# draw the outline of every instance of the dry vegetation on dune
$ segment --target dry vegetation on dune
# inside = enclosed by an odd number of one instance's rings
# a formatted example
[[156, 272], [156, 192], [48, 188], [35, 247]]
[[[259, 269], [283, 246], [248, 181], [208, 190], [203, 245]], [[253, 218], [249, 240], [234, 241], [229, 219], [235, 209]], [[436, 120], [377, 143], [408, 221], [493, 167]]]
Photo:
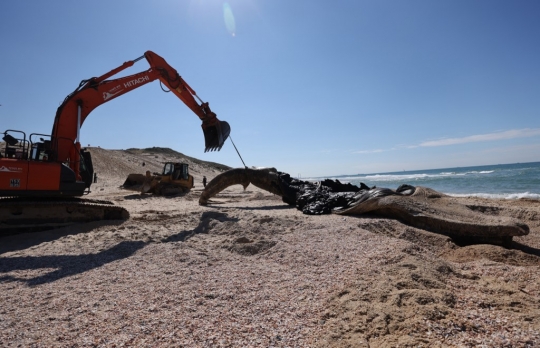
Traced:
[[196, 186], [189, 194], [173, 197], [142, 195], [118, 188], [128, 174], [161, 171], [163, 161], [178, 160], [180, 155], [167, 149], [127, 150], [91, 149], [99, 179], [88, 198], [110, 200], [128, 209], [131, 215], [128, 221], [94, 222], [46, 232], [0, 238], [0, 346], [50, 346], [258, 347], [536, 347], [540, 343], [540, 202], [524, 200], [511, 201], [464, 198], [462, 202], [489, 216], [509, 216], [520, 219], [530, 226], [530, 235], [515, 238], [511, 249], [490, 245], [459, 246], [447, 237], [408, 226], [396, 220], [370, 216], [308, 216], [282, 203], [279, 198], [251, 186], [244, 191], [241, 186], [230, 187], [217, 196], [209, 206], [198, 206], [203, 174], [210, 179], [226, 168], [187, 157]]

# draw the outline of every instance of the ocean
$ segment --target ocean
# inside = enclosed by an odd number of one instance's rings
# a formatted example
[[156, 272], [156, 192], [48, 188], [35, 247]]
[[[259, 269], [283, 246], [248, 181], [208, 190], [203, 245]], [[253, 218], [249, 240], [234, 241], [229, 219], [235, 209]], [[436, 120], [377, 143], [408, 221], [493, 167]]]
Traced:
[[[342, 182], [358, 185], [362, 182], [370, 187], [374, 186], [395, 189], [402, 184], [407, 184], [415, 186], [424, 186], [452, 196], [475, 196], [487, 198], [517, 199], [519, 198], [540, 199], [540, 161], [530, 163], [522, 163], [450, 168], [370, 174], [345, 175], [330, 177], [328, 179], [337, 179]], [[319, 180], [323, 178], [303, 178], [303, 180]]]

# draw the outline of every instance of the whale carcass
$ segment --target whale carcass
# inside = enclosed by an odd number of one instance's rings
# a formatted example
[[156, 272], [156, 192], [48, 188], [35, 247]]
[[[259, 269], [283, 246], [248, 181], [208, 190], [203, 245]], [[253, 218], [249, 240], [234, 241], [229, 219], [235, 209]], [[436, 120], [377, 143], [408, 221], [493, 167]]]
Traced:
[[513, 218], [502, 216], [487, 216], [459, 202], [457, 198], [451, 197], [426, 187], [402, 185], [395, 190], [387, 188], [368, 187], [363, 183], [359, 186], [342, 183], [338, 180], [325, 180], [317, 182], [309, 182], [292, 178], [289, 174], [278, 171], [274, 168], [255, 169], [251, 168], [237, 168], [225, 172], [212, 179], [201, 194], [198, 204], [205, 205], [211, 203], [210, 199], [229, 186], [240, 184], [245, 188], [250, 184], [281, 197], [284, 202], [299, 209], [305, 214], [328, 214], [357, 215], [368, 214], [397, 219], [411, 226], [452, 237], [456, 240], [468, 243], [488, 243], [508, 246], [512, 241], [512, 237], [529, 234], [529, 226]]

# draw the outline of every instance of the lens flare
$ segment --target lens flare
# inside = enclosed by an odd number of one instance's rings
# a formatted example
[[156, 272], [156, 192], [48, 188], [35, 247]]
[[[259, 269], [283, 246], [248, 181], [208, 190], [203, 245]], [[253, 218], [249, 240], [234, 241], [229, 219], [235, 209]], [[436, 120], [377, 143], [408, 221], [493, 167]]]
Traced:
[[236, 29], [234, 16], [231, 8], [229, 4], [227, 3], [228, 2], [224, 3], [223, 8], [224, 19], [227, 31], [234, 37], [236, 34]]

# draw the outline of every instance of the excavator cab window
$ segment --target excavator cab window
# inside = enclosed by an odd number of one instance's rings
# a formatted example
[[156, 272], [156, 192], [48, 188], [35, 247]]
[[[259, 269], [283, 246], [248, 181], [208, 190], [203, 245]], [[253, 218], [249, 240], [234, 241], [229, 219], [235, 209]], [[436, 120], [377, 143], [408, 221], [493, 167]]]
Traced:
[[48, 160], [48, 156], [45, 152], [45, 148], [43, 142], [38, 142], [40, 143], [35, 143], [32, 145], [31, 158], [34, 160], [42, 161], [46, 161]]
[[30, 159], [38, 161], [46, 161], [53, 160], [50, 158], [51, 152], [51, 141], [43, 138], [43, 137], [38, 138], [41, 141], [35, 141], [31, 139], [36, 136], [40, 136], [51, 137], [48, 135], [34, 133], [30, 135], [31, 146], [31, 150]]

